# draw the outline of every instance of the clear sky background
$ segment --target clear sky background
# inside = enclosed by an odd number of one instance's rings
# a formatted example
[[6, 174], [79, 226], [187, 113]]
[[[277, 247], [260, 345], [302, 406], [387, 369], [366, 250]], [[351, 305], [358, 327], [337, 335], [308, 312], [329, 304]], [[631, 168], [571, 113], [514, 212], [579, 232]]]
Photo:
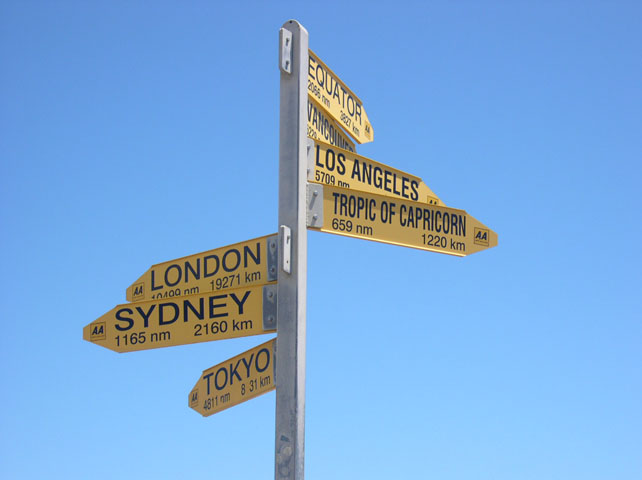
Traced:
[[358, 153], [419, 176], [448, 205], [465, 210], [499, 234], [499, 247], [462, 258], [313, 232], [309, 232], [306, 428], [306, 477], [312, 479], [642, 479], [642, 316], [641, 311], [642, 5], [639, 1], [451, 2], [70, 2], [1, 1], [0, 6], [0, 289], [2, 333], [0, 337], [0, 477], [8, 479], [270, 479], [274, 468], [274, 391], [206, 419], [187, 407], [187, 395], [203, 370], [271, 338], [264, 336], [119, 354], [82, 340], [82, 327], [125, 300], [125, 289], [153, 264], [276, 232], [279, 97], [278, 30], [287, 19], [298, 19], [310, 33], [310, 47], [361, 97], [374, 129], [375, 142], [358, 147]]

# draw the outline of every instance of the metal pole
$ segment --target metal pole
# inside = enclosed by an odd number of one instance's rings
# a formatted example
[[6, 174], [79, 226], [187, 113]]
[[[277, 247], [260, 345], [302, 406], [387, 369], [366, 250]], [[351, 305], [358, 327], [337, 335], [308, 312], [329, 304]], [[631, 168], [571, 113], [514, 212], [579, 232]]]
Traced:
[[304, 480], [304, 437], [306, 301], [307, 267], [307, 239], [305, 190], [307, 174], [307, 99], [308, 33], [297, 21], [291, 20], [284, 23], [279, 36], [280, 100], [279, 179], [279, 262], [277, 300], [276, 383], [275, 470], [275, 479]]

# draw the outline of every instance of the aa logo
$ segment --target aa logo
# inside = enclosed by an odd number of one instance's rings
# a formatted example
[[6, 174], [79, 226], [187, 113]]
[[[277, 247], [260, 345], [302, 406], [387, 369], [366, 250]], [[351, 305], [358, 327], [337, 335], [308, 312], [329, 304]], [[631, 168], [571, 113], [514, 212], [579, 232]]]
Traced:
[[489, 246], [489, 230], [487, 229], [476, 228], [474, 230], [474, 243], [478, 245], [487, 246]]
[[197, 405], [198, 401], [198, 389], [196, 389], [192, 391], [190, 395], [190, 407], [193, 407]]
[[132, 300], [135, 301], [139, 300], [144, 299], [145, 295], [144, 290], [144, 284], [143, 282], [133, 285], [133, 289]]
[[90, 325], [90, 341], [105, 340], [106, 338], [106, 326], [105, 322], [97, 322], [99, 323], [94, 323]]

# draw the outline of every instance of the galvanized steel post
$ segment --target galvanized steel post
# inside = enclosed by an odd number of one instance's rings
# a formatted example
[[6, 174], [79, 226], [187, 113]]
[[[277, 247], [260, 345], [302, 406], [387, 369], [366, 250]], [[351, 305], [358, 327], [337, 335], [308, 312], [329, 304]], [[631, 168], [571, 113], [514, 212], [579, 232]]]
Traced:
[[279, 181], [279, 258], [277, 304], [276, 379], [275, 473], [276, 480], [302, 480], [304, 476], [304, 438], [306, 326], [307, 244], [306, 209], [307, 147], [307, 101], [308, 33], [297, 21], [291, 20], [284, 23], [279, 36], [280, 98]]

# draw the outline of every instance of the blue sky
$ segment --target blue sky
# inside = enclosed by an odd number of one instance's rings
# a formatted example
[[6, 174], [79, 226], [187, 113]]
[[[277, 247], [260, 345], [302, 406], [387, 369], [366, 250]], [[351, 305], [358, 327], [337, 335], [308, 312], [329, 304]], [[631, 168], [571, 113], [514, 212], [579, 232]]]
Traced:
[[205, 419], [187, 407], [187, 395], [203, 370], [270, 339], [263, 336], [121, 354], [82, 341], [82, 327], [125, 300], [125, 289], [153, 264], [277, 232], [278, 158], [278, 28], [295, 17], [308, 29], [311, 48], [361, 97], [373, 126], [375, 141], [357, 148], [360, 154], [421, 177], [447, 205], [465, 210], [499, 234], [499, 247], [461, 258], [313, 232], [309, 232], [306, 424], [306, 476], [311, 479], [400, 478], [483, 479], [629, 479], [642, 477], [642, 355], [640, 221], [642, 74], [642, 8], [639, 2], [332, 2], [302, 4], [298, 2], [4, 2], [0, 2], [0, 207], [2, 335], [0, 341], [2, 393], [0, 421], [0, 477], [17, 479], [272, 478], [274, 459], [274, 392]]

